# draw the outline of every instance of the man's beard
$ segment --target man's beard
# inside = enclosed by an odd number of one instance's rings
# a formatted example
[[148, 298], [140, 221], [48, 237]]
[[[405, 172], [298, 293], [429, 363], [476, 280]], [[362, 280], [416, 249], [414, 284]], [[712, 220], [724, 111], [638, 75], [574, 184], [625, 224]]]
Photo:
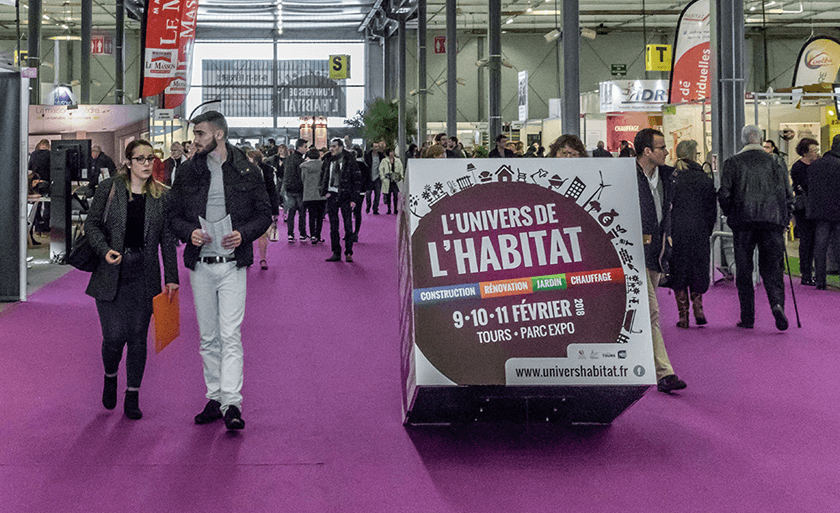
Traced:
[[215, 139], [215, 137], [208, 146], [202, 148], [198, 153], [201, 154], [208, 154], [217, 148], [217, 143]]

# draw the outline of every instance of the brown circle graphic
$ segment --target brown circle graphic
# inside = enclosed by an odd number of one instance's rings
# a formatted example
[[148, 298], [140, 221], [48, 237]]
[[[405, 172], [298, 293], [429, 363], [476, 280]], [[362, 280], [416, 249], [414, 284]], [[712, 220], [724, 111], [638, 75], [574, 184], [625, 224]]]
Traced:
[[[412, 248], [415, 300], [415, 343], [436, 369], [457, 384], [505, 384], [505, 362], [511, 358], [567, 357], [567, 345], [574, 343], [615, 343], [620, 332], [626, 305], [626, 292], [620, 260], [610, 237], [593, 217], [572, 199], [537, 185], [517, 182], [497, 182], [473, 187], [438, 201], [420, 221], [412, 237]], [[448, 287], [493, 282], [495, 286], [477, 288], [486, 294], [511, 294], [492, 297], [447, 298], [437, 301], [418, 301], [418, 294]], [[533, 277], [566, 274], [566, 289], [515, 290]], [[570, 279], [572, 273], [589, 273], [591, 277]], [[517, 286], [498, 285], [502, 280], [517, 280]], [[551, 285], [559, 280], [539, 281]], [[427, 293], [424, 298], [436, 297]]]

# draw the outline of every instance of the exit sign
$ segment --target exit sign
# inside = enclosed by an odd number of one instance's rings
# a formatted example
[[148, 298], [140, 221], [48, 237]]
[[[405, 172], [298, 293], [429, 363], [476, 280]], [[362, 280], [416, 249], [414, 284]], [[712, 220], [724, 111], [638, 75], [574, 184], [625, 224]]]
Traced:
[[621, 77], [626, 76], [627, 72], [627, 64], [611, 64], [611, 75], [614, 76]]

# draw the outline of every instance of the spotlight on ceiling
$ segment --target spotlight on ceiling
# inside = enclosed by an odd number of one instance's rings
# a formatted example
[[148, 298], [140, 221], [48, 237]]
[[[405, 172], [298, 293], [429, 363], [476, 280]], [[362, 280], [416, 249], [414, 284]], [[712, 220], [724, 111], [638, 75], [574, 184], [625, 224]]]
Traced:
[[547, 43], [551, 43], [551, 42], [555, 41], [561, 37], [561, 32], [555, 28], [546, 34], [545, 33], [544, 37]]
[[581, 27], [580, 32], [581, 37], [587, 38], [588, 39], [593, 40], [595, 39], [597, 34], [594, 30], [587, 28], [582, 28]]

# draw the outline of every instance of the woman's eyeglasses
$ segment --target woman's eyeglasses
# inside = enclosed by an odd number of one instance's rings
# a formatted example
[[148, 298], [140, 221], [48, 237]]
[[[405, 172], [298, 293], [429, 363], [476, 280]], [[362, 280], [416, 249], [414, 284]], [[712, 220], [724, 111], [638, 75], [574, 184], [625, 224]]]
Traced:
[[139, 157], [131, 157], [131, 159], [139, 164], [147, 163], [151, 163], [154, 162], [155, 157], [154, 156], [150, 156], [146, 157], [141, 156]]

